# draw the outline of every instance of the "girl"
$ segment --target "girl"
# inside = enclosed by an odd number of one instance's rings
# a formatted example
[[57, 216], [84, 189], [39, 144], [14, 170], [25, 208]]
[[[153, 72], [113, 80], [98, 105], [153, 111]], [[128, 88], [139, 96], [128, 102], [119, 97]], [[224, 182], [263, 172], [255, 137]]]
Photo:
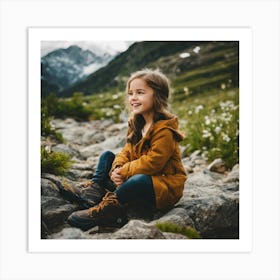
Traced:
[[[102, 226], [123, 226], [127, 221], [125, 205], [140, 200], [145, 205], [153, 206], [158, 209], [166, 209], [172, 207], [182, 196], [186, 174], [182, 164], [178, 142], [182, 140], [183, 136], [178, 130], [178, 118], [167, 111], [169, 92], [169, 81], [161, 72], [147, 69], [133, 73], [127, 83], [127, 96], [131, 113], [131, 117], [128, 122], [128, 128], [126, 144], [120, 153], [115, 156], [112, 152], [108, 151], [101, 155], [95, 174], [89, 186], [86, 186], [80, 195], [82, 201], [88, 201], [90, 205], [98, 204], [85, 210], [76, 211], [69, 216], [68, 223], [73, 226], [86, 230], [97, 225]], [[115, 183], [113, 188], [110, 182]]]

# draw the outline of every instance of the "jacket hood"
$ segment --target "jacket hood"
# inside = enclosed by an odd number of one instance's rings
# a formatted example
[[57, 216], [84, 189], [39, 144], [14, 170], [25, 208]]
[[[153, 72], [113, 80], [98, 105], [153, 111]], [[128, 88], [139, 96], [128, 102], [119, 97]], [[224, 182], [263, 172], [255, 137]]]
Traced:
[[178, 117], [174, 115], [170, 114], [168, 119], [164, 120], [160, 120], [155, 123], [153, 129], [154, 133], [166, 128], [170, 129], [173, 133], [175, 138], [178, 142], [183, 140], [185, 136], [184, 136], [183, 132], [179, 131], [178, 126]]

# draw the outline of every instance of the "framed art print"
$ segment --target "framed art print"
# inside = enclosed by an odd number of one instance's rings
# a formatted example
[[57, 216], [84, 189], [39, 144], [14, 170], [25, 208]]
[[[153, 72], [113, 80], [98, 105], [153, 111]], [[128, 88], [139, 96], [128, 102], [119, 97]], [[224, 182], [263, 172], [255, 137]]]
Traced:
[[[104, 0], [65, 0], [53, 1], [1, 0], [0, 8], [0, 186], [0, 279], [56, 280], [97, 279], [156, 279], [161, 280], [178, 279], [213, 280], [236, 279], [279, 280], [279, 228], [279, 60], [279, 0], [212, 1], [194, 0], [152, 0], [148, 1]], [[102, 152], [110, 151], [107, 156], [120, 153], [128, 140], [128, 121], [141, 105], [135, 102], [129, 107], [128, 99], [136, 93], [128, 85], [129, 77], [138, 70], [152, 71], [163, 74], [169, 82], [168, 111], [177, 117], [179, 133], [174, 132], [175, 138], [180, 140], [177, 151], [187, 179], [179, 187], [181, 192], [166, 209], [152, 209], [136, 202], [127, 206], [127, 219], [115, 219], [117, 226], [91, 225], [86, 230], [70, 224], [69, 219], [85, 208], [92, 208], [81, 194], [93, 189], [82, 188], [96, 175]], [[152, 145], [147, 140], [154, 127], [147, 128], [143, 122], [134, 126], [138, 138], [146, 139], [142, 149], [147, 152]], [[152, 146], [161, 153], [165, 153], [173, 142], [173, 138], [163, 146]], [[107, 190], [115, 188], [110, 181], [106, 181]], [[162, 172], [160, 182], [166, 182], [166, 173]], [[168, 186], [175, 191], [176, 180]], [[172, 164], [167, 173], [176, 172]]]
[[[29, 189], [29, 251], [34, 252], [128, 252], [132, 251], [143, 252], [245, 252], [251, 250], [251, 177], [243, 175], [251, 173], [251, 150], [247, 148], [251, 140], [251, 69], [251, 39], [252, 31], [248, 28], [166, 28], [29, 28], [29, 156], [30, 160]], [[128, 223], [121, 228], [107, 231], [100, 227], [93, 227], [85, 231], [68, 226], [67, 217], [79, 208], [65, 193], [65, 185], [76, 186], [91, 178], [101, 153], [110, 149], [116, 153], [120, 152], [125, 139], [128, 117], [124, 104], [125, 94], [125, 83], [131, 72], [151, 67], [159, 69], [170, 77], [172, 91], [171, 110], [179, 117], [180, 127], [187, 136], [181, 144], [182, 160], [188, 176], [182, 197], [176, 205], [165, 211], [158, 211], [148, 219], [136, 213], [131, 215]], [[67, 159], [71, 167], [67, 169]], [[246, 166], [246, 171], [238, 167]], [[66, 169], [61, 173], [59, 167]], [[142, 236], [138, 231], [145, 232]]]

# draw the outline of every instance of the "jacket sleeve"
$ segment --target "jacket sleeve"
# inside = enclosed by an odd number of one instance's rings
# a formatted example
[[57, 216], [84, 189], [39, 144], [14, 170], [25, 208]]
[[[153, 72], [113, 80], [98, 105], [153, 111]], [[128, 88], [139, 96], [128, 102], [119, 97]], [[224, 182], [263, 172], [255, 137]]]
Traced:
[[118, 166], [122, 166], [126, 163], [130, 161], [131, 156], [130, 155], [130, 143], [126, 143], [121, 152], [117, 154], [113, 162], [112, 167], [110, 173]]
[[155, 175], [160, 173], [173, 153], [175, 149], [175, 141], [173, 133], [170, 129], [166, 128], [159, 131], [152, 136], [151, 142], [151, 146], [147, 154], [143, 155], [139, 158], [130, 162], [125, 163], [120, 170], [120, 174], [124, 177], [125, 180], [134, 175], [137, 174]]

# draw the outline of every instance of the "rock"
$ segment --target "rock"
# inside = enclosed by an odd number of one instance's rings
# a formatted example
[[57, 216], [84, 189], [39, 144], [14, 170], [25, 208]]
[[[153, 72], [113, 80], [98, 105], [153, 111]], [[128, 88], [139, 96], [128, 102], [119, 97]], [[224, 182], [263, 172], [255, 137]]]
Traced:
[[78, 156], [79, 156], [79, 155], [78, 151], [75, 150], [68, 146], [64, 144], [59, 144], [57, 145], [52, 147], [52, 151], [61, 152], [62, 152], [71, 156], [71, 157]]
[[166, 240], [167, 239], [188, 239], [187, 237], [181, 234], [174, 233], [168, 232], [163, 232], [163, 234]]
[[107, 150], [113, 150], [117, 148], [118, 148], [119, 143], [122, 142], [125, 136], [123, 135], [116, 135], [118, 136], [113, 136], [100, 143], [92, 145], [91, 145], [80, 150], [80, 153], [83, 158], [88, 158], [94, 155], [94, 156], [98, 156], [103, 152]]
[[77, 210], [77, 207], [72, 204], [68, 203], [63, 205], [51, 208], [52, 207], [48, 207], [51, 209], [44, 209], [43, 205], [41, 214], [42, 220], [46, 226], [49, 234], [50, 233], [51, 233], [59, 231], [60, 229], [64, 227], [64, 224], [68, 217], [73, 211]]
[[75, 119], [68, 118], [66, 119], [52, 119], [51, 121], [51, 125], [57, 130], [62, 129], [66, 129], [74, 127], [77, 127], [78, 125], [77, 121], [73, 120]]
[[86, 179], [91, 179], [95, 170], [94, 165], [96, 165], [92, 163], [80, 162], [77, 161], [77, 162], [72, 165], [66, 177], [72, 180], [76, 180], [74, 181]]
[[93, 171], [85, 170], [87, 171], [82, 170], [84, 171], [79, 170], [71, 169], [70, 170], [66, 176], [68, 178], [72, 180], [90, 179], [91, 179], [93, 175]]
[[101, 154], [104, 150], [104, 148], [99, 144], [95, 144], [91, 145], [87, 147], [81, 149], [80, 152], [81, 156], [85, 159], [89, 158], [90, 157], [94, 157], [92, 156], [96, 157]]
[[[156, 227], [143, 221], [139, 220], [131, 220], [125, 225], [116, 231], [112, 233], [97, 233], [94, 231], [90, 230], [86, 232], [82, 232], [81, 230], [73, 228], [66, 228], [56, 234], [51, 235], [50, 238], [55, 239], [65, 239], [69, 238], [71, 239], [75, 238], [80, 239], [135, 239], [165, 239], [165, 235]], [[176, 239], [181, 239], [182, 237], [176, 234]], [[170, 238], [172, 236], [167, 234]]]
[[47, 234], [59, 231], [63, 226], [66, 219], [72, 212], [78, 209], [77, 205], [71, 203], [63, 198], [60, 193], [57, 185], [61, 183], [59, 178], [53, 175], [47, 174], [42, 175], [46, 177], [41, 179], [41, 215], [42, 223], [44, 227], [42, 234], [43, 238]]
[[127, 129], [127, 122], [123, 123], [119, 123], [110, 125], [106, 130], [110, 135], [115, 135], [113, 136], [120, 134], [120, 132], [124, 133], [125, 136]]
[[207, 169], [208, 169], [213, 172], [224, 173], [226, 170], [225, 162], [222, 159], [218, 158], [219, 159], [215, 159], [210, 165], [208, 165]]
[[92, 171], [94, 170], [94, 166], [95, 165], [84, 162], [77, 162], [73, 164], [72, 167], [73, 169], [85, 171]]
[[90, 237], [91, 236], [87, 234], [81, 230], [80, 229], [71, 227], [72, 228], [65, 228], [61, 231], [58, 233], [53, 234], [48, 238], [51, 239], [89, 239]]
[[128, 223], [119, 230], [113, 234], [112, 234], [111, 238], [116, 239], [165, 239], [164, 235], [163, 234], [158, 228], [153, 225], [147, 223], [140, 220], [130, 220]]
[[113, 121], [111, 120], [98, 121], [80, 122], [70, 119], [63, 120], [59, 119], [51, 120], [52, 127], [53, 125], [63, 136], [66, 141], [73, 144], [77, 144], [82, 146], [86, 146], [102, 142], [105, 140], [104, 131], [108, 126], [112, 125]]
[[83, 145], [81, 144], [83, 144], [82, 138], [83, 140], [83, 136], [85, 133], [85, 128], [83, 127], [71, 127], [69, 128], [65, 128], [58, 130], [63, 136], [64, 140], [73, 144]]
[[170, 211], [160, 218], [156, 220], [151, 222], [151, 224], [162, 223], [173, 223], [180, 226], [184, 227], [186, 226], [190, 226], [194, 228], [194, 224], [193, 220], [189, 217], [187, 212], [185, 209], [181, 208], [174, 208], [170, 210]]
[[[47, 179], [49, 178], [42, 177], [41, 180], [41, 195], [44, 196], [52, 196], [57, 197], [61, 199], [62, 199], [58, 192], [58, 188], [55, 183], [50, 180]], [[49, 174], [42, 174], [46, 176]], [[52, 176], [51, 174], [50, 176]]]
[[98, 132], [95, 130], [89, 130], [91, 131], [86, 131], [82, 138], [82, 145], [89, 145], [97, 143], [99, 143], [105, 140], [104, 133]]
[[203, 154], [201, 155], [200, 156], [201, 152], [200, 150], [196, 150], [188, 157], [186, 157], [182, 159], [183, 163], [184, 166], [187, 173], [187, 174], [195, 172], [199, 172], [206, 168], [207, 164], [206, 158], [205, 158]]
[[193, 160], [194, 160], [198, 157], [201, 152], [200, 150], [198, 150], [194, 151], [190, 156], [190, 159]]
[[231, 173], [230, 171], [228, 175], [224, 180], [224, 182], [227, 183], [235, 182], [239, 182], [239, 164], [237, 164], [232, 168]]
[[197, 229], [203, 238], [238, 238], [239, 234], [239, 198], [238, 183], [228, 185], [221, 180], [218, 181], [213, 179], [210, 175], [202, 172], [194, 173], [188, 176], [183, 196], [176, 206], [177, 207], [185, 209], [188, 215], [194, 224], [194, 228]]

